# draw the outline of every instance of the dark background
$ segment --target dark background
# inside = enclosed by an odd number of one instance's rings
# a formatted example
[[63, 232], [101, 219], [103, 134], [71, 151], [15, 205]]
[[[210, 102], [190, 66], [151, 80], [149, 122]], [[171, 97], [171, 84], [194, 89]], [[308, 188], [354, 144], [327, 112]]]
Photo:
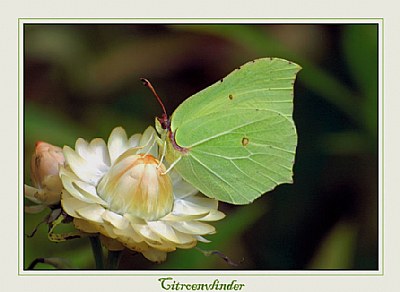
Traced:
[[[120, 268], [125, 269], [241, 269], [264, 270], [340, 269], [373, 270], [378, 268], [378, 25], [374, 24], [198, 24], [194, 25], [176, 24], [165, 25], [143, 24], [24, 24], [24, 128], [25, 182], [30, 184], [29, 165], [35, 141], [42, 140], [58, 146], [73, 146], [78, 136], [89, 140], [96, 137], [107, 139], [114, 127], [123, 126], [130, 135], [142, 131], [149, 125], [154, 125], [154, 117], [161, 115], [161, 109], [152, 95], [139, 81], [140, 76], [150, 79], [170, 113], [186, 98], [220, 79], [237, 67], [253, 59], [272, 56], [288, 59], [302, 66], [295, 85], [294, 119], [297, 126], [299, 141], [294, 172], [294, 184], [280, 186], [248, 206], [220, 205], [227, 217], [216, 224], [218, 233], [207, 237], [212, 243], [199, 245], [203, 250], [217, 249], [241, 265], [237, 267], [231, 266], [216, 256], [206, 257], [197, 250], [180, 250], [169, 254], [166, 262], [160, 265], [152, 263], [129, 251], [124, 252]], [[89, 241], [84, 239], [55, 244], [47, 240], [46, 227], [42, 225], [34, 238], [24, 238], [24, 262], [27, 267], [36, 257], [63, 257], [68, 259], [73, 267], [80, 269], [92, 269], [94, 264]], [[24, 215], [25, 233], [29, 233], [47, 213], [43, 212], [37, 215]], [[51, 268], [39, 264], [37, 268]]]

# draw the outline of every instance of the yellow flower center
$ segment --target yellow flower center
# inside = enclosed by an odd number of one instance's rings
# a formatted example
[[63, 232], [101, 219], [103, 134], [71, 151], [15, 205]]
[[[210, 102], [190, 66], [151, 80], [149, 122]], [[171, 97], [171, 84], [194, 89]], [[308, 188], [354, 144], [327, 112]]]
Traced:
[[154, 156], [147, 154], [131, 154], [133, 155], [122, 156], [117, 160], [107, 173], [101, 180], [97, 187], [97, 191], [100, 197], [108, 203], [111, 210], [120, 214], [128, 213], [135, 216], [148, 220], [157, 220], [172, 211], [174, 201], [172, 183], [169, 175], [161, 175], [166, 170], [163, 164], [158, 167], [159, 162]]

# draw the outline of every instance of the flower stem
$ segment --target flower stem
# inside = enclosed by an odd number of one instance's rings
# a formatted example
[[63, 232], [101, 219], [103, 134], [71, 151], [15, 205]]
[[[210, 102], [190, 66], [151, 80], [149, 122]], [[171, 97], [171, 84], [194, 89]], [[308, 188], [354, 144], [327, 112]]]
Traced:
[[90, 240], [93, 253], [95, 261], [96, 267], [96, 269], [100, 270], [104, 269], [104, 260], [102, 248], [101, 243], [98, 236], [90, 236], [89, 238]]
[[106, 267], [109, 270], [113, 270], [118, 269], [118, 265], [119, 265], [120, 258], [122, 251], [111, 251], [111, 249], [108, 253], [108, 255]]

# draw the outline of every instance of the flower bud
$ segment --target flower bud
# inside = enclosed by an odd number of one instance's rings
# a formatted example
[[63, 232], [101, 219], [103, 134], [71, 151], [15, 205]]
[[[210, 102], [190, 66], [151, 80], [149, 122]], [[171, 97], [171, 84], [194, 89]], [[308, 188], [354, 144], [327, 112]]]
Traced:
[[115, 163], [108, 172], [102, 179], [97, 187], [97, 191], [100, 197], [107, 202], [112, 210], [117, 213], [122, 214], [126, 213], [147, 220], [157, 220], [172, 211], [174, 199], [172, 184], [170, 176], [161, 174], [166, 171], [164, 164], [159, 165], [159, 161], [153, 156], [149, 154], [133, 154], [129, 155], [122, 155]]
[[[37, 201], [49, 205], [55, 204], [59, 202], [62, 189], [62, 183], [59, 177], [59, 170], [61, 165], [64, 165], [65, 162], [62, 150], [62, 148], [40, 141], [35, 144], [35, 150], [32, 156], [31, 163], [31, 178], [33, 185], [37, 190], [37, 192], [30, 194]], [[30, 200], [29, 194], [27, 195]], [[30, 188], [32, 193], [32, 188]]]

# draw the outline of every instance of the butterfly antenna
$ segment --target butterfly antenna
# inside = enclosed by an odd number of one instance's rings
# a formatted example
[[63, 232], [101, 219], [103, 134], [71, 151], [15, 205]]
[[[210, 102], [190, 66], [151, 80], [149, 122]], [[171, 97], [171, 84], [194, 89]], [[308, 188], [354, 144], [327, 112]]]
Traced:
[[161, 106], [164, 114], [166, 116], [168, 116], [164, 105], [161, 99], [156, 92], [154, 88], [150, 82], [150, 81], [144, 78], [140, 78], [144, 86], [148, 87], [152, 92]]

